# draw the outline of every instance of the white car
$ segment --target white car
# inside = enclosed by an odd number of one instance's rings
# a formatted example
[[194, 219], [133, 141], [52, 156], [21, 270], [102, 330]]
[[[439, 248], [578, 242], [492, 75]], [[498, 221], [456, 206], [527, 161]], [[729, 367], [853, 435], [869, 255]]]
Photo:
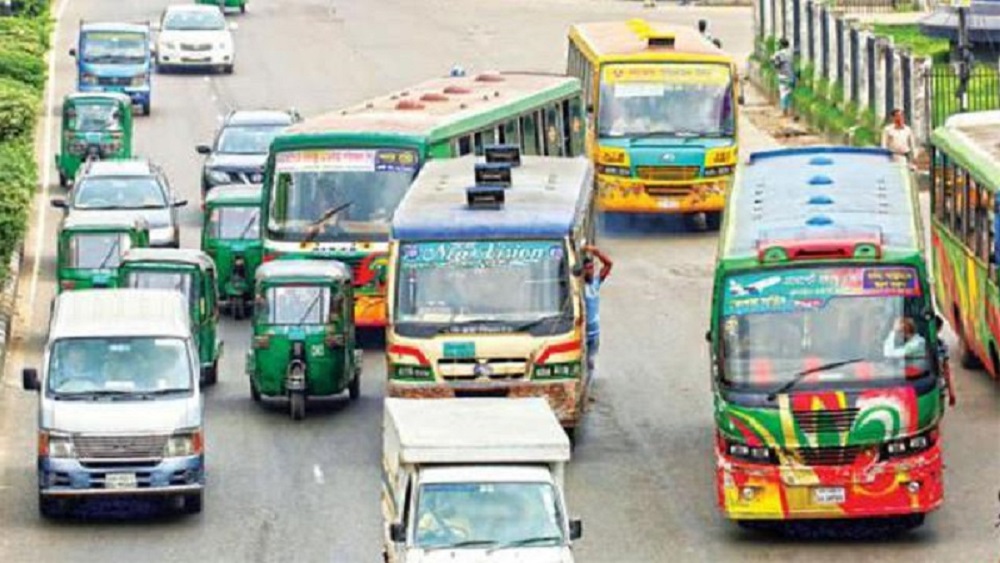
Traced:
[[233, 72], [235, 61], [235, 49], [231, 31], [236, 29], [236, 23], [227, 23], [223, 14], [217, 5], [169, 5], [156, 26], [159, 30], [156, 47], [156, 62], [159, 70], [181, 67], [204, 67], [218, 69], [228, 74]]

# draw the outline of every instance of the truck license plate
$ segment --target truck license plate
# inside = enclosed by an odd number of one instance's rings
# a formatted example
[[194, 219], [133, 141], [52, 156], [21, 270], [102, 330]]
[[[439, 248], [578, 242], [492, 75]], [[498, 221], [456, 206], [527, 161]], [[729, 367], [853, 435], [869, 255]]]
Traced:
[[658, 207], [662, 209], [677, 209], [680, 205], [678, 201], [671, 199], [660, 199], [657, 203]]
[[819, 487], [813, 489], [814, 500], [818, 504], [830, 505], [831, 504], [843, 504], [846, 500], [846, 493], [844, 487]]
[[130, 489], [137, 488], [137, 478], [135, 473], [112, 473], [106, 474], [105, 485], [105, 489]]

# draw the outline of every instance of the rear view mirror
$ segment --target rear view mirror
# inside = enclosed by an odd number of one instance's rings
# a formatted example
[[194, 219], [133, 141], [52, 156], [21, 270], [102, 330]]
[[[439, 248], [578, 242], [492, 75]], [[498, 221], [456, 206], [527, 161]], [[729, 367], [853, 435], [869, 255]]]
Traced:
[[571, 519], [569, 522], [569, 532], [570, 540], [577, 540], [581, 538], [583, 530], [582, 521], [579, 519]]
[[211, 154], [211, 147], [207, 145], [203, 144], [200, 144], [196, 146], [196, 150], [198, 154], [207, 155]]
[[25, 390], [36, 391], [40, 389], [40, 384], [37, 369], [35, 368], [24, 368], [22, 371], [22, 385]]
[[68, 207], [65, 199], [61, 198], [52, 198], [50, 201], [51, 206], [55, 208], [65, 209]]
[[188, 200], [184, 199], [179, 199], [181, 200], [176, 200], [172, 203], [173, 207], [183, 207], [187, 205], [188, 204]]
[[392, 523], [390, 526], [390, 538], [393, 542], [398, 543], [403, 543], [405, 540], [405, 528], [403, 523]]

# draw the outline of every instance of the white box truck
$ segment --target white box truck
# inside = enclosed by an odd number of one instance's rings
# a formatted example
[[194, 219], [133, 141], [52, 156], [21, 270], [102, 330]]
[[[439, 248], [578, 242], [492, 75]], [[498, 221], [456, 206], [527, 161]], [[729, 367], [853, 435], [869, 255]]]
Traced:
[[385, 560], [394, 563], [470, 562], [474, 561], [550, 563], [574, 562], [571, 543], [582, 535], [581, 521], [568, 519], [563, 494], [565, 467], [570, 458], [570, 443], [545, 398], [473, 398], [429, 400], [388, 398], [385, 402], [383, 453], [382, 508], [385, 521]]

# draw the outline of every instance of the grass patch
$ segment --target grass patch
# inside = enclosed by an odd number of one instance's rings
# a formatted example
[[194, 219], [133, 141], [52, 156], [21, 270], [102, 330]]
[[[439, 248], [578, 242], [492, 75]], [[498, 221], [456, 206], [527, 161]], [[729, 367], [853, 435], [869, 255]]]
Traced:
[[945, 39], [930, 37], [921, 33], [918, 24], [891, 25], [887, 24], [874, 24], [874, 33], [880, 36], [891, 37], [896, 47], [909, 50], [914, 56], [929, 57], [936, 63], [946, 63], [949, 59], [950, 43]]

